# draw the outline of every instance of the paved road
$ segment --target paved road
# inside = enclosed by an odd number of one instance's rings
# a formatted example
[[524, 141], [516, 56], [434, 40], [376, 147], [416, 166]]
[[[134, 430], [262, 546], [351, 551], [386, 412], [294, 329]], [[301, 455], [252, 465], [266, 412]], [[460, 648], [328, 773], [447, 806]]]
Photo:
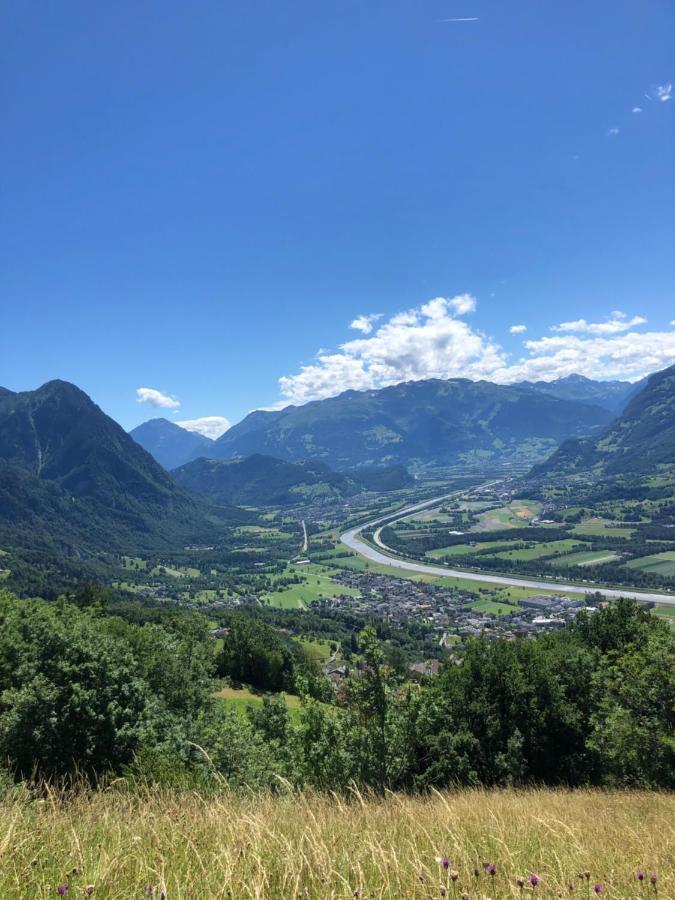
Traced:
[[302, 519], [302, 526], [304, 538], [303, 539], [303, 544], [302, 551], [305, 555], [308, 551], [309, 543], [307, 530], [305, 521]]
[[[600, 585], [576, 585], [559, 582], [479, 573], [400, 559], [390, 554], [389, 549], [381, 540], [380, 533], [385, 524], [390, 524], [413, 513], [436, 504], [464, 492], [455, 492], [405, 508], [394, 515], [388, 515], [352, 529], [341, 535], [340, 541], [354, 551], [374, 562], [392, 567], [429, 575], [450, 577], [504, 586], [519, 587], [558, 591], [568, 594], [583, 594], [599, 591], [607, 598], [626, 597], [632, 599], [657, 602], [668, 605], [675, 605], [675, 596], [667, 594], [605, 588]], [[360, 535], [363, 530], [374, 528], [380, 526], [374, 533], [374, 539], [380, 549], [375, 548], [365, 542]]]

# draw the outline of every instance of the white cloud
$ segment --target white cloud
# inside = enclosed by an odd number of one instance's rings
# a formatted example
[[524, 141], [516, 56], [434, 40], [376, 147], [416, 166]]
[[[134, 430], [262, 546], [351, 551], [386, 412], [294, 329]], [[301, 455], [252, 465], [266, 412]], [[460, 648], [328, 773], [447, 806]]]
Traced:
[[367, 315], [359, 315], [351, 322], [349, 327], [368, 335], [373, 329], [373, 324], [381, 318], [381, 314], [371, 314]]
[[471, 22], [475, 22], [479, 21], [479, 17], [454, 17], [450, 18], [439, 19], [439, 22], [446, 23], [456, 23]]
[[555, 334], [525, 341], [526, 356], [515, 360], [495, 341], [456, 316], [457, 310], [473, 311], [477, 303], [469, 294], [451, 299], [437, 297], [415, 308], [395, 314], [374, 329], [369, 336], [348, 341], [335, 351], [319, 353], [314, 362], [301, 367], [300, 372], [278, 379], [283, 400], [267, 408], [278, 409], [290, 403], [299, 404], [336, 395], [346, 390], [371, 390], [402, 382], [433, 378], [461, 377], [476, 380], [483, 379], [505, 384], [525, 380], [550, 380], [576, 373], [592, 378], [619, 378], [632, 380], [675, 363], [675, 331], [639, 332], [632, 330], [647, 321], [641, 316], [629, 317], [615, 310], [606, 321], [594, 322], [580, 319], [553, 326]]
[[147, 403], [156, 408], [176, 409], [180, 407], [180, 402], [174, 397], [153, 388], [141, 387], [136, 389], [137, 402], [142, 403]]
[[463, 294], [452, 298], [436, 297], [417, 308], [396, 314], [378, 328], [371, 336], [350, 341], [342, 345], [337, 352], [320, 354], [314, 364], [303, 366], [298, 374], [281, 377], [280, 382], [281, 392], [288, 402], [299, 404], [315, 399], [331, 396], [348, 389], [364, 390], [410, 380], [459, 376], [481, 378], [491, 370], [504, 364], [501, 352], [494, 343], [455, 316], [475, 311], [477, 301], [471, 295]]
[[231, 422], [227, 418], [220, 416], [208, 416], [195, 419], [178, 421], [175, 424], [189, 431], [198, 433], [212, 439], [216, 439], [226, 432], [231, 426]]
[[620, 133], [620, 129], [616, 127], [611, 127], [613, 128], [608, 129], [607, 133], [606, 133], [608, 137], [615, 137]]
[[637, 114], [644, 112], [642, 111], [644, 110], [640, 107], [636, 106], [632, 108], [632, 113]]
[[552, 330], [556, 332], [572, 332], [594, 334], [615, 334], [623, 332], [637, 326], [645, 324], [647, 321], [643, 316], [635, 316], [628, 321], [624, 312], [614, 311], [609, 319], [603, 322], [595, 323], [590, 323], [584, 318], [572, 321], [564, 322], [552, 327]]
[[523, 324], [517, 324], [511, 326], [509, 330], [510, 334], [521, 334], [527, 331], [527, 326]]
[[657, 85], [655, 89], [657, 99], [663, 102], [666, 102], [672, 99], [673, 83], [668, 83], [663, 85]]

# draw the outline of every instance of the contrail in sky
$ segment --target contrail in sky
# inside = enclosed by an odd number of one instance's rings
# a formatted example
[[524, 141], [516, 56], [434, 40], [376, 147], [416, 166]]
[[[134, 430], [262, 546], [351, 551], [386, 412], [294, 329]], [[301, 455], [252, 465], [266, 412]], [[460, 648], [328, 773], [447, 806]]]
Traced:
[[439, 20], [440, 22], [447, 23], [475, 22], [479, 21], [479, 17], [470, 17], [460, 18], [454, 17], [456, 18], [447, 18]]

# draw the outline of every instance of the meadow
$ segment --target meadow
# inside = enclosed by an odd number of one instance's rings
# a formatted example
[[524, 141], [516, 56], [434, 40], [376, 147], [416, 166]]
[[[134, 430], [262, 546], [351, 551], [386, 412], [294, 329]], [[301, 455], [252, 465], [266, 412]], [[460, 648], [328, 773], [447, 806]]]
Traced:
[[149, 897], [182, 900], [218, 898], [269, 900], [337, 900], [342, 898], [427, 900], [437, 897], [499, 898], [534, 897], [674, 898], [675, 876], [672, 865], [675, 812], [674, 796], [666, 793], [541, 790], [466, 790], [421, 796], [390, 794], [380, 797], [353, 792], [347, 796], [285, 793], [282, 784], [278, 795], [223, 792], [209, 796], [156, 789], [135, 793], [114, 785], [106, 791], [83, 792], [68, 799], [51, 792], [41, 800], [7, 799], [0, 805], [0, 897], [45, 900], [59, 896], [104, 898], [108, 900]]

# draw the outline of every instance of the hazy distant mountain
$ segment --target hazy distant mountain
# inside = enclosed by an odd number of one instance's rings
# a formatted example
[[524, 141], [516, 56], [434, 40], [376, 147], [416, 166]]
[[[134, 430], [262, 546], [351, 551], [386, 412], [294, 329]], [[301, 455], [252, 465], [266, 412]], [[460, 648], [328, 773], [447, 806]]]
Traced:
[[630, 400], [623, 413], [594, 440], [568, 440], [547, 460], [533, 469], [532, 476], [560, 477], [586, 471], [608, 475], [655, 474], [658, 468], [667, 467], [675, 471], [675, 365], [646, 379], [646, 385]]
[[513, 386], [527, 388], [562, 399], [573, 400], [584, 402], [599, 406], [608, 410], [616, 415], [620, 413], [630, 398], [644, 386], [646, 379], [636, 384], [622, 381], [601, 381], [593, 380], [577, 374], [570, 375], [550, 382], [541, 381], [533, 382], [526, 381]]
[[402, 466], [361, 469], [348, 473], [337, 473], [323, 463], [310, 461], [290, 462], [254, 453], [245, 459], [226, 461], [200, 458], [171, 472], [179, 484], [192, 491], [203, 494], [219, 502], [228, 504], [260, 506], [268, 505], [277, 506], [351, 496], [364, 490], [393, 490], [410, 485], [414, 481]]
[[612, 418], [606, 409], [575, 400], [561, 399], [527, 388], [455, 379], [416, 381], [372, 391], [347, 391], [339, 396], [273, 412], [254, 412], [216, 441], [210, 451], [214, 458], [229, 459], [259, 453], [289, 460], [319, 459], [340, 470], [360, 465], [399, 463], [431, 463], [442, 466], [464, 461], [504, 460], [524, 455], [543, 456], [567, 437], [593, 434]]
[[152, 455], [154, 459], [168, 470], [173, 469], [201, 456], [209, 456], [213, 440], [200, 434], [189, 431], [164, 418], [155, 418], [140, 425], [129, 432], [133, 439]]
[[35, 547], [47, 546], [77, 555], [84, 549], [113, 550], [133, 543], [137, 548], [168, 545], [209, 532], [220, 516], [224, 520], [239, 512], [217, 511], [179, 487], [162, 467], [80, 389], [64, 381], [52, 381], [33, 391], [18, 393], [0, 392], [0, 532], [5, 538]]

